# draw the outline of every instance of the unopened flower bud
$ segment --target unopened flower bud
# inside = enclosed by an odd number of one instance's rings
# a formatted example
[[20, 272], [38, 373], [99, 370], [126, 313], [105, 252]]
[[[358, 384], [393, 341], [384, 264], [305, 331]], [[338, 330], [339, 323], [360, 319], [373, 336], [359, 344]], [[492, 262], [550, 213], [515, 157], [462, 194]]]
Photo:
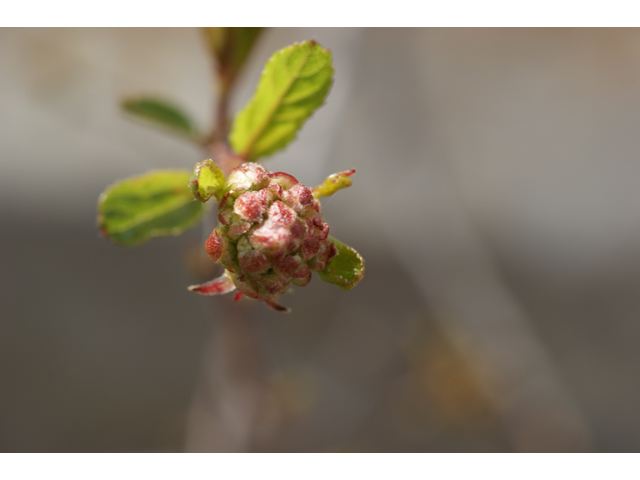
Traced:
[[263, 301], [273, 308], [280, 310], [285, 308], [277, 304], [278, 297], [289, 290], [291, 285], [304, 286], [310, 282], [312, 271], [322, 271], [337, 253], [336, 246], [328, 241], [329, 227], [322, 219], [320, 202], [315, 199], [311, 190], [297, 181], [293, 176], [281, 172], [271, 173], [258, 164], [250, 162], [244, 163], [233, 170], [227, 180], [227, 192], [222, 198], [219, 205], [219, 224], [205, 243], [205, 248], [211, 259], [225, 267], [226, 282], [233, 282], [238, 291], [250, 298]]

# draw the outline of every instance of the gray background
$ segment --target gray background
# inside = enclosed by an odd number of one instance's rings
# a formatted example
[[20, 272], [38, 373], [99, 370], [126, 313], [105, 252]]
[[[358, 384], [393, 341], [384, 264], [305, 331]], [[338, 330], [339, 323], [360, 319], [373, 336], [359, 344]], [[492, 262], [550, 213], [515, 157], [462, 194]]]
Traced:
[[[150, 92], [178, 99], [202, 125], [210, 125], [214, 94], [210, 62], [199, 31], [183, 29], [0, 29], [0, 451], [637, 451], [640, 447], [640, 299], [640, 30], [630, 29], [300, 29], [268, 29], [252, 56], [232, 103], [236, 111], [249, 99], [269, 54], [295, 41], [313, 38], [333, 51], [336, 79], [327, 104], [308, 121], [294, 144], [264, 164], [268, 169], [286, 171], [312, 186], [332, 172], [356, 168], [353, 186], [322, 202], [333, 235], [361, 251], [367, 266], [363, 283], [347, 294], [318, 280], [281, 298], [294, 312], [281, 316], [249, 301], [233, 306], [230, 298], [199, 298], [184, 287], [214, 274], [200, 247], [214, 224], [212, 219], [181, 237], [158, 239], [134, 250], [115, 247], [97, 235], [94, 211], [99, 193], [114, 180], [155, 168], [190, 168], [206, 154], [170, 136], [131, 122], [120, 113], [117, 101], [125, 95]], [[254, 393], [226, 395], [215, 366], [224, 338], [217, 326], [239, 312], [257, 334], [266, 389], [250, 419], [237, 407]]]

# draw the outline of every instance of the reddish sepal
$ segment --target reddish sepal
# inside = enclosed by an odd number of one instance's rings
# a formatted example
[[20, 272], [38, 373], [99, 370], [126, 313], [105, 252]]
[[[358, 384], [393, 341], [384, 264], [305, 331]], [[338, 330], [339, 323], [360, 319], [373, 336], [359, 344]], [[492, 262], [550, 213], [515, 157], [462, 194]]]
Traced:
[[225, 294], [235, 290], [236, 286], [226, 272], [224, 274], [217, 278], [205, 283], [198, 285], [194, 285], [187, 287], [190, 291], [209, 296]]

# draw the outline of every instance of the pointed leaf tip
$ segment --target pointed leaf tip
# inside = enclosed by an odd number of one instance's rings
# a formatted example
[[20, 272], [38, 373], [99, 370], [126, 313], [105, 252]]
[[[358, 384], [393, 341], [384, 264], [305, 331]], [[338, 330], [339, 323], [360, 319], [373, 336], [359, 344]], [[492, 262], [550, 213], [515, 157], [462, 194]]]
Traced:
[[364, 275], [364, 261], [361, 255], [354, 249], [329, 236], [331, 242], [336, 246], [338, 253], [331, 261], [325, 269], [318, 273], [319, 277], [325, 282], [333, 284], [346, 291], [354, 288]]
[[352, 181], [349, 177], [355, 174], [355, 168], [351, 170], [337, 173], [331, 175], [324, 180], [322, 184], [313, 188], [313, 195], [315, 199], [332, 195], [337, 191], [352, 185]]

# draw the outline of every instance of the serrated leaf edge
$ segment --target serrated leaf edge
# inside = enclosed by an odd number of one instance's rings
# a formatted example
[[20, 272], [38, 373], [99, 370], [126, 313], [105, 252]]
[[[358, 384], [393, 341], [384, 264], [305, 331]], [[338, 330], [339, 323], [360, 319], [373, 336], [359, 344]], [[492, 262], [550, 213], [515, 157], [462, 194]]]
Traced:
[[[243, 152], [237, 154], [242, 158], [248, 161], [251, 157], [251, 151], [264, 132], [268, 127], [278, 109], [283, 105], [289, 105], [284, 102], [284, 98], [291, 89], [293, 85], [300, 77], [300, 72], [304, 69], [316, 43], [314, 39], [300, 43], [296, 43], [277, 52], [269, 60], [265, 66], [258, 84], [259, 87], [266, 73], [268, 65], [273, 61], [273, 57], [279, 53], [283, 53], [287, 50], [291, 50], [305, 44], [309, 44], [309, 48], [304, 61], [299, 68], [296, 74], [292, 78], [287, 87], [279, 97], [278, 101], [274, 102], [274, 106], [258, 131]], [[242, 115], [245, 111], [250, 109], [256, 100], [258, 90], [256, 90], [253, 98], [238, 115]], [[290, 103], [292, 104], [303, 99], [300, 99]], [[333, 63], [329, 66], [334, 69]], [[330, 49], [325, 51], [330, 53]], [[313, 112], [308, 116], [312, 116]]]
[[[100, 234], [113, 243], [122, 246], [137, 246], [153, 238], [164, 236], [177, 236], [198, 224], [202, 219], [206, 210], [203, 207], [203, 213], [197, 218], [181, 227], [176, 227], [170, 230], [153, 230], [149, 233], [148, 238], [143, 241], [129, 244], [118, 241], [112, 233], [105, 228], [104, 221], [104, 216], [100, 209], [112, 189], [127, 181], [134, 181], [158, 173], [172, 173], [189, 174], [190, 172], [185, 169], [156, 169], [145, 172], [145, 173], [124, 178], [109, 184], [99, 196], [97, 208], [97, 224]], [[119, 229], [115, 232], [120, 233], [131, 228], [129, 225], [126, 229]], [[161, 231], [169, 233], [157, 233]], [[194, 203], [197, 200], [193, 199]]]

